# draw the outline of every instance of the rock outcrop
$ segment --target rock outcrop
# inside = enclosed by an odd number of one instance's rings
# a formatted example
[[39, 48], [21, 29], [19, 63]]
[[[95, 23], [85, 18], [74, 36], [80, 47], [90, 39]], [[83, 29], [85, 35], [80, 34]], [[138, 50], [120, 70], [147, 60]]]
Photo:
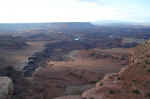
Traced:
[[124, 68], [118, 73], [105, 76], [104, 79], [97, 83], [95, 88], [90, 89], [86, 91], [82, 94], [82, 98], [87, 99], [150, 99], [150, 85], [149, 87], [150, 81], [150, 50], [149, 52], [150, 47], [150, 43], [148, 42], [147, 41], [144, 45], [140, 45], [138, 46], [134, 49], [133, 50], [132, 56], [130, 58], [130, 65]]
[[[103, 80], [102, 80], [97, 83], [95, 88], [92, 88], [82, 93], [81, 98], [82, 99], [150, 99], [150, 49], [150, 43], [149, 41], [144, 44], [138, 46], [132, 50], [132, 54], [129, 60], [130, 62], [128, 66], [123, 68], [119, 73], [109, 74], [105, 76]], [[69, 96], [63, 97], [55, 98], [58, 99], [68, 99]], [[69, 98], [70, 99], [75, 99], [77, 98], [72, 97]], [[80, 97], [78, 98], [79, 99], [80, 99]]]
[[12, 97], [11, 97], [13, 93], [13, 84], [11, 79], [7, 77], [0, 77], [0, 99], [12, 99]]

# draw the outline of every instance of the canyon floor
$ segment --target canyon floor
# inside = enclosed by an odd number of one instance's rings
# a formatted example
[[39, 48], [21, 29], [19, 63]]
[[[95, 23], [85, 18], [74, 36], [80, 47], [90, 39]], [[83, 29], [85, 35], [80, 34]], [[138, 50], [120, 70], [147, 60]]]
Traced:
[[[30, 79], [32, 83], [36, 84], [35, 88], [32, 89], [34, 93], [32, 95], [34, 96], [29, 96], [26, 98], [34, 99], [35, 97], [39, 97], [39, 99], [41, 99], [43, 95], [47, 98], [44, 99], [51, 99], [55, 97], [67, 95], [79, 95], [86, 90], [95, 86], [95, 83], [103, 78], [105, 74], [119, 72], [121, 68], [125, 67], [128, 63], [128, 56], [130, 51], [129, 50], [131, 49], [120, 48], [104, 49], [96, 48], [92, 48], [94, 49], [82, 50], [74, 50], [69, 52], [69, 53], [64, 55], [65, 60], [58, 61], [54, 60], [48, 60], [48, 64], [46, 66], [38, 68], [33, 74], [33, 77], [28, 79]], [[40, 94], [36, 94], [40, 92]]]

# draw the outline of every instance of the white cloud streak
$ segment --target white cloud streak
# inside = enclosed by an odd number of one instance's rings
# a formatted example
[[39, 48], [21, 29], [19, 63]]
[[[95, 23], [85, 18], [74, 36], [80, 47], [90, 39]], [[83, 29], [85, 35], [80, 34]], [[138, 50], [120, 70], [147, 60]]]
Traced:
[[145, 9], [139, 9], [140, 13], [138, 13], [134, 10], [137, 9], [138, 9], [136, 5], [135, 8], [132, 9], [129, 7], [124, 8], [124, 6], [114, 6], [108, 4], [103, 1], [102, 3], [101, 0], [97, 0], [94, 2], [91, 1], [93, 0], [89, 0], [86, 2], [80, 2], [86, 0], [0, 0], [0, 23], [17, 22], [61, 22], [59, 21], [63, 22], [70, 21], [68, 22], [77, 21], [87, 21], [106, 20], [125, 20], [130, 19], [130, 18], [139, 16], [138, 14], [143, 13], [143, 16], [141, 16], [142, 18], [145, 14]]

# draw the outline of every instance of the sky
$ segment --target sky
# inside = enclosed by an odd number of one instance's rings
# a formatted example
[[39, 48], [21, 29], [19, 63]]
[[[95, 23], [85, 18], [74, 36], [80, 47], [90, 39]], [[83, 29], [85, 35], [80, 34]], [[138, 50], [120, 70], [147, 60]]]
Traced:
[[150, 0], [0, 0], [0, 23], [20, 23], [47, 22], [92, 22], [106, 20], [114, 20], [136, 22], [149, 22], [150, 20], [150, 12], [149, 14], [150, 8]]

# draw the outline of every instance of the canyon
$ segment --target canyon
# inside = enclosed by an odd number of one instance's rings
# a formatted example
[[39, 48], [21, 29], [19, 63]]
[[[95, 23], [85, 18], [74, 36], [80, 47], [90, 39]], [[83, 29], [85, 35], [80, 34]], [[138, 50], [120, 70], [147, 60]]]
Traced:
[[[95, 26], [89, 23], [54, 23], [52, 24], [23, 24], [14, 26], [13, 30], [9, 31], [16, 31], [12, 36], [8, 35], [0, 35], [1, 39], [0, 47], [0, 65], [1, 63], [0, 72], [1, 77], [9, 77], [13, 84], [13, 93], [11, 93], [12, 99], [119, 99], [125, 99], [124, 97], [131, 99], [137, 99], [139, 98], [135, 98], [140, 96], [140, 99], [146, 99], [141, 96], [142, 95], [147, 98], [148, 93], [144, 88], [143, 83], [140, 82], [139, 79], [148, 79], [148, 74], [141, 69], [136, 69], [136, 65], [144, 66], [145, 69], [149, 70], [147, 66], [143, 65], [144, 59], [148, 56], [148, 47], [149, 45], [148, 40], [149, 36], [147, 27], [139, 26], [139, 28], [135, 27], [127, 27]], [[26, 29], [18, 30], [18, 26], [23, 27], [26, 25]], [[143, 72], [142, 76], [137, 72]], [[131, 82], [137, 83], [133, 86]], [[138, 58], [142, 56], [142, 60]], [[139, 32], [143, 30], [143, 33]], [[140, 93], [143, 94], [136, 95]], [[147, 59], [147, 63], [149, 63]], [[143, 42], [147, 41], [146, 43]], [[139, 76], [140, 78], [136, 77]]]

